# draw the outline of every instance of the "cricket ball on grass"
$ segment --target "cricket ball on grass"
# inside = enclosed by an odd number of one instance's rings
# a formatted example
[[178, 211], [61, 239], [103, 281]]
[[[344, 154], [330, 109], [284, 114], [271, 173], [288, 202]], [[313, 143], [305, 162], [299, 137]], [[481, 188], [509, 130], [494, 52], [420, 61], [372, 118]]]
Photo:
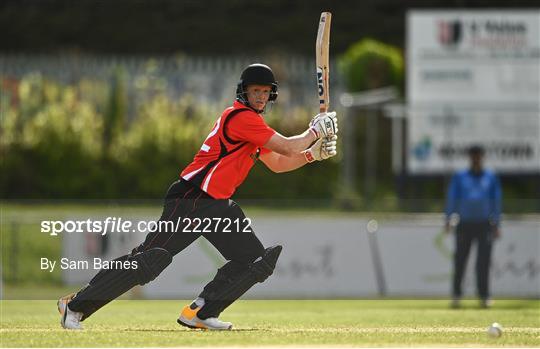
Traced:
[[488, 336], [492, 338], [497, 338], [502, 336], [502, 326], [498, 323], [494, 322], [496, 323], [494, 323], [488, 327], [487, 332]]

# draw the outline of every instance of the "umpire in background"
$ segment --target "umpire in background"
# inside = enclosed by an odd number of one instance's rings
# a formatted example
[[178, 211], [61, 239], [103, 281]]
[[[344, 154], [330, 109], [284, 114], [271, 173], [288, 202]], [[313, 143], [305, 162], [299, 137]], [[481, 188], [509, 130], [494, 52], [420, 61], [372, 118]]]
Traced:
[[479, 295], [481, 308], [489, 308], [492, 302], [490, 297], [489, 284], [489, 275], [491, 260], [491, 253], [494, 240], [500, 237], [501, 189], [499, 180], [495, 173], [483, 168], [484, 149], [480, 146], [474, 145], [469, 149], [470, 169], [462, 170], [455, 173], [448, 188], [445, 230], [449, 234], [451, 230], [450, 218], [455, 214], [460, 218], [455, 231], [454, 269], [452, 290], [453, 299], [451, 305], [454, 309], [459, 307], [462, 294], [462, 282], [472, 242], [476, 241], [477, 247], [476, 274], [478, 297]]

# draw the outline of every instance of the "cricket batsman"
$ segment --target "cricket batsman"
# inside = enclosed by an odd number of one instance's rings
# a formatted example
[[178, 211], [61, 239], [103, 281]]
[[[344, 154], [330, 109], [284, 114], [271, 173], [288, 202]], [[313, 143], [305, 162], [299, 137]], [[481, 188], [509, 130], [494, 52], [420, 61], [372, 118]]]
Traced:
[[217, 120], [192, 162], [181, 172], [180, 179], [171, 184], [165, 196], [163, 212], [159, 221], [173, 221], [200, 218], [212, 222], [203, 229], [196, 229], [187, 223], [175, 231], [158, 230], [147, 235], [144, 242], [127, 255], [120, 257], [114, 261], [136, 262], [137, 269], [101, 269], [89, 283], [77, 292], [60, 298], [58, 304], [62, 327], [69, 329], [82, 329], [81, 322], [105, 305], [137, 285], [143, 285], [155, 279], [172, 261], [173, 256], [182, 251], [200, 236], [206, 238], [224, 257], [227, 261], [194, 301], [183, 308], [177, 322], [185, 327], [215, 330], [231, 330], [232, 323], [219, 320], [220, 314], [254, 285], [264, 281], [272, 274], [282, 249], [280, 245], [265, 248], [255, 234], [241, 208], [231, 198], [237, 187], [242, 184], [253, 165], [259, 160], [275, 173], [291, 171], [311, 162], [325, 160], [337, 154], [336, 144], [338, 128], [336, 112], [320, 113], [311, 120], [305, 132], [291, 137], [285, 137], [267, 125], [263, 116], [268, 104], [275, 102], [278, 96], [278, 84], [271, 69], [267, 65], [255, 63], [245, 68], [237, 85], [236, 98], [232, 106], [227, 108]]

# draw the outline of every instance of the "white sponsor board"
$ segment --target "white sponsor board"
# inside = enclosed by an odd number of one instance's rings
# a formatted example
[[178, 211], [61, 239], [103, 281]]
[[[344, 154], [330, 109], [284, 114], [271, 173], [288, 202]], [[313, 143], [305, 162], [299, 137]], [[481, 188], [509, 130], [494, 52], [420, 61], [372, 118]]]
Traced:
[[[385, 290], [387, 296], [448, 296], [450, 289], [452, 238], [440, 236], [441, 228], [440, 220], [412, 215], [378, 220], [378, 231], [371, 235], [367, 231], [368, 219], [348, 216], [332, 217], [253, 217], [254, 227], [264, 245], [282, 244], [283, 251], [274, 274], [262, 284], [258, 284], [245, 295], [249, 298], [345, 298], [378, 296], [380, 290]], [[505, 220], [502, 227], [504, 237], [495, 244], [493, 259], [492, 288], [494, 297], [540, 297], [540, 219], [536, 217], [525, 220]], [[155, 280], [142, 288], [142, 294], [148, 298], [176, 298], [189, 299], [196, 296], [224, 262], [219, 253], [204, 239], [199, 239], [175, 257], [172, 264]], [[111, 233], [109, 240], [109, 252], [103, 256], [96, 255], [96, 249], [86, 247], [91, 239], [80, 234], [64, 235], [64, 251], [71, 259], [113, 258], [130, 251], [132, 247], [142, 241], [143, 236], [127, 238]], [[64, 270], [64, 280], [70, 284], [84, 284], [95, 274], [96, 270]], [[474, 248], [470, 258], [464, 289], [467, 295], [474, 295]], [[376, 271], [375, 254], [380, 254], [381, 274]]]
[[489, 110], [471, 110], [459, 105], [454, 107], [441, 105], [427, 109], [414, 109], [410, 110], [409, 129], [409, 171], [413, 173], [447, 173], [468, 166], [468, 148], [473, 144], [482, 144], [486, 150], [486, 165], [500, 173], [533, 173], [538, 171], [540, 167], [540, 118], [538, 112], [532, 111], [520, 111], [504, 108]]
[[[389, 296], [443, 296], [450, 294], [452, 269], [452, 256], [454, 249], [454, 236], [444, 235], [436, 221], [405, 220], [400, 222], [392, 221], [380, 223], [379, 241]], [[540, 297], [540, 219], [527, 221], [507, 220], [502, 225], [502, 238], [494, 243], [491, 278], [491, 289], [494, 297]], [[475, 270], [476, 258], [476, 245], [473, 245], [468, 261], [467, 270], [464, 281], [464, 291], [467, 296], [475, 296], [476, 288]]]
[[480, 143], [487, 149], [486, 160], [490, 166], [502, 172], [515, 173], [531, 173], [540, 171], [540, 10], [515, 11], [509, 10], [488, 11], [410, 11], [407, 20], [407, 97], [409, 122], [408, 135], [408, 170], [413, 173], [442, 173], [460, 168], [466, 163], [466, 154], [463, 150], [472, 144]]

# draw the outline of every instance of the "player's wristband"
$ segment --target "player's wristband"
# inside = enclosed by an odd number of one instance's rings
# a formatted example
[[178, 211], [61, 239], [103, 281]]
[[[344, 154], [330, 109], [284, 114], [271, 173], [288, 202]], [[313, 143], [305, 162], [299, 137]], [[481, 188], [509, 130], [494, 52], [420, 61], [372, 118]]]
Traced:
[[312, 152], [308, 150], [307, 149], [304, 153], [305, 158], [308, 163], [314, 162], [315, 161], [315, 157], [314, 159]]

